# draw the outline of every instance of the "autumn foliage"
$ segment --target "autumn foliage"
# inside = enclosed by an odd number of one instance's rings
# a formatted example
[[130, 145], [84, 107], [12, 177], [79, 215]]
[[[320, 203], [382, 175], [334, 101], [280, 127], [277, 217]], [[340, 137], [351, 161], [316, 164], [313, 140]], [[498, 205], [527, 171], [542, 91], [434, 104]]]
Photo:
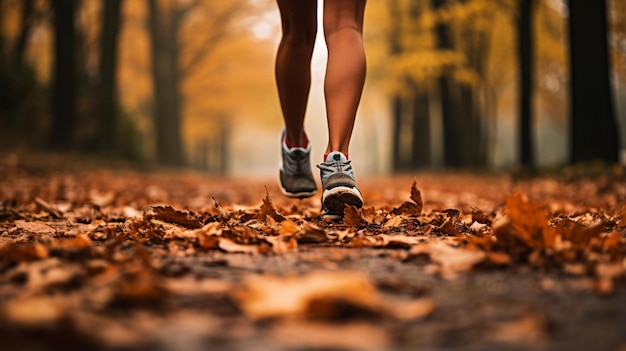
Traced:
[[[513, 277], [521, 270], [530, 268], [534, 281], [546, 291], [558, 292], [566, 285], [593, 295], [623, 292], [626, 262], [625, 186], [618, 178], [560, 180], [540, 179], [517, 183], [502, 177], [482, 180], [468, 176], [419, 176], [413, 181], [409, 178], [363, 180], [365, 208], [346, 207], [344, 221], [326, 221], [320, 218], [318, 199], [295, 201], [280, 196], [273, 182], [228, 180], [195, 175], [144, 174], [127, 171], [115, 173], [101, 171], [55, 172], [18, 165], [2, 170], [0, 221], [1, 334], [17, 346], [32, 330], [44, 330], [51, 336], [41, 342], [106, 347], [142, 345], [150, 334], [154, 340], [159, 323], [183, 323], [179, 317], [230, 321], [241, 326], [254, 321], [312, 321], [327, 334], [324, 323], [349, 322], [346, 333], [370, 333], [349, 323], [376, 321], [397, 326], [440, 316], [445, 301], [390, 274], [381, 280], [376, 268], [356, 268], [351, 261], [366, 267], [377, 259], [388, 265], [433, 277], [438, 284], [502, 270]], [[543, 339], [549, 334], [545, 315], [532, 312], [497, 328], [514, 328], [513, 341], [523, 339], [528, 326]], [[56, 333], [70, 333], [79, 339], [53, 340]], [[394, 345], [380, 330], [376, 336], [383, 345]], [[93, 323], [103, 323], [113, 329], [95, 328]], [[217, 330], [193, 331], [208, 336]], [[150, 320], [153, 327], [139, 325]]]

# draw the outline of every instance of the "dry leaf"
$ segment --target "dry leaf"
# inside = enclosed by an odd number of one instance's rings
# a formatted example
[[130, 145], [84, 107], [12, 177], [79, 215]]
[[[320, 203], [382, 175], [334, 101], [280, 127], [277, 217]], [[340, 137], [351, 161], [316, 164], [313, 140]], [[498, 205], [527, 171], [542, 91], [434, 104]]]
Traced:
[[284, 236], [288, 236], [293, 235], [300, 231], [298, 224], [294, 221], [290, 219], [287, 219], [279, 223], [279, 229], [278, 231], [279, 235]]
[[423, 205], [420, 191], [416, 188], [416, 181], [414, 180], [411, 187], [411, 192], [410, 199], [414, 202], [404, 202], [400, 207], [396, 208], [391, 211], [392, 214], [410, 216], [420, 216], [423, 209]]
[[215, 208], [217, 209], [223, 222], [228, 222], [230, 219], [232, 215], [232, 214], [221, 207], [216, 199], [213, 197], [212, 199], [214, 200]]
[[346, 205], [344, 211], [343, 223], [349, 227], [356, 228], [366, 226], [367, 222], [363, 219], [359, 211], [355, 206], [350, 205]]
[[246, 279], [243, 289], [235, 295], [242, 309], [249, 317], [257, 319], [261, 318], [305, 315], [312, 300], [323, 298], [338, 299], [360, 305], [369, 306], [376, 303], [378, 297], [374, 286], [359, 272], [340, 271], [334, 272], [315, 272], [299, 277], [253, 276]]
[[432, 298], [422, 298], [414, 300], [399, 303], [393, 304], [386, 303], [384, 310], [395, 318], [403, 320], [411, 320], [420, 319], [429, 316], [434, 312], [436, 304]]
[[197, 219], [191, 217], [189, 213], [175, 210], [170, 206], [163, 207], [159, 206], [153, 208], [156, 214], [148, 216], [148, 220], [153, 218], [164, 222], [176, 224], [189, 229], [195, 229], [204, 227]]
[[436, 241], [415, 245], [409, 252], [409, 254], [414, 256], [424, 254], [429, 256], [431, 260], [440, 264], [442, 276], [455, 277], [456, 273], [469, 270], [475, 265], [485, 259], [486, 255], [483, 251], [459, 248], [455, 248], [442, 242]]
[[17, 228], [38, 234], [52, 234], [56, 232], [56, 230], [50, 226], [46, 224], [39, 222], [30, 222], [22, 220], [17, 220], [14, 222]]
[[49, 213], [52, 217], [59, 219], [63, 218], [63, 213], [56, 207], [42, 199], [38, 197], [35, 198], [35, 203], [41, 208], [45, 211]]
[[258, 246], [254, 245], [245, 245], [239, 244], [229, 239], [223, 237], [218, 239], [217, 245], [219, 249], [223, 250], [230, 253], [243, 253], [254, 254], [259, 252]]
[[264, 215], [269, 217], [273, 219], [273, 220], [277, 222], [281, 222], [285, 220], [286, 218], [277, 211], [270, 197], [269, 192], [266, 191], [266, 196], [263, 200], [263, 203], [261, 207], [261, 211]]
[[303, 225], [302, 231], [296, 235], [298, 243], [320, 243], [329, 241], [329, 238], [325, 230], [315, 225], [305, 221]]

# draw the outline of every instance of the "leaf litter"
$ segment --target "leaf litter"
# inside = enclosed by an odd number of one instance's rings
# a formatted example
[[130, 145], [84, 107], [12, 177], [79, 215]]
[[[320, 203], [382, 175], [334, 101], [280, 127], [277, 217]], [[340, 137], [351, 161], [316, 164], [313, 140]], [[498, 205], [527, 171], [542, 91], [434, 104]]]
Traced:
[[[436, 296], [403, 296], [380, 290], [375, 280], [361, 271], [342, 267], [349, 254], [340, 253], [334, 266], [330, 249], [379, 250], [383, 255], [434, 277], [452, 280], [495, 269], [512, 269], [521, 267], [577, 279], [579, 286], [599, 294], [612, 294], [623, 285], [626, 275], [626, 207], [618, 201], [607, 201], [608, 206], [581, 208], [576, 195], [541, 202], [531, 187], [507, 197], [477, 198], [470, 197], [450, 209], [450, 193], [431, 197], [431, 201], [424, 201], [415, 179], [409, 188], [408, 201], [399, 196], [379, 201], [376, 193], [365, 193], [374, 200], [359, 209], [347, 205], [343, 221], [325, 221], [320, 218], [317, 205], [306, 200], [293, 204], [280, 197], [273, 199], [269, 187], [258, 204], [246, 205], [237, 204], [239, 194], [217, 193], [202, 207], [186, 206], [186, 198], [173, 195], [186, 189], [183, 185], [139, 187], [143, 180], [133, 173], [115, 179], [119, 182], [104, 192], [93, 185], [115, 180], [88, 173], [93, 182], [72, 180], [74, 194], [68, 206], [66, 196], [58, 198], [35, 187], [23, 191], [32, 197], [19, 198], [7, 184], [1, 185], [0, 230], [0, 321], [23, 328], [56, 328], [63, 320], [74, 326], [86, 318], [103, 318], [128, 308], [134, 311], [198, 311], [182, 308], [186, 302], [197, 307], [198, 300], [231, 318], [248, 318], [252, 320], [292, 321], [298, 325], [340, 323], [359, 325], [364, 321], [386, 321], [391, 324], [423, 320], [439, 312]], [[507, 342], [546, 339], [546, 316], [521, 315], [493, 327], [497, 334], [486, 339]], [[238, 261], [244, 255], [260, 261], [264, 257], [281, 257], [294, 263], [294, 270], [279, 274], [256, 271], [235, 274], [231, 279], [221, 279], [220, 267], [227, 271], [231, 261], [201, 261], [221, 254]], [[298, 257], [308, 253], [334, 269], [326, 270], [298, 269]], [[547, 291], [557, 291], [561, 281], [539, 276], [537, 284]], [[105, 333], [84, 327], [72, 330], [114, 344]], [[133, 198], [122, 189], [147, 189]], [[625, 200], [623, 188], [618, 185], [614, 198]], [[389, 346], [387, 337], [375, 336], [379, 343]], [[197, 267], [198, 261], [205, 262], [203, 270]], [[492, 205], [480, 208], [475, 203]]]

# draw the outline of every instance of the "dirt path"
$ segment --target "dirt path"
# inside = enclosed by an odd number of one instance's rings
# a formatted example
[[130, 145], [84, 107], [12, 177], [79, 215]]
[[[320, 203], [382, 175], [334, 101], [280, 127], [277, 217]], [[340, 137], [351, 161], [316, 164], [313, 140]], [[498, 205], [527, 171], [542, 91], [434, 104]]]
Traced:
[[626, 185], [618, 176], [544, 178], [516, 181], [505, 175], [425, 174], [359, 179], [366, 201], [365, 209], [347, 209], [344, 222], [325, 222], [319, 218], [319, 199], [293, 200], [282, 197], [273, 179], [226, 179], [193, 174], [98, 170], [12, 162], [0, 170], [0, 340], [1, 350], [91, 349], [222, 350], [626, 350]]

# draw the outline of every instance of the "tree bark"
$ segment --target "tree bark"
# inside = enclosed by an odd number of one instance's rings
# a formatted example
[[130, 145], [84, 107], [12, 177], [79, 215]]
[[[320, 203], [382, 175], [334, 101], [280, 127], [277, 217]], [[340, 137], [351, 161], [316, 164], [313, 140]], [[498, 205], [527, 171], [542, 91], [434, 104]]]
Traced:
[[519, 161], [522, 167], [532, 167], [534, 163], [534, 157], [532, 131], [533, 122], [532, 109], [532, 91], [534, 64], [533, 57], [532, 22], [534, 0], [520, 0], [519, 5], [518, 37], [519, 73]]
[[54, 58], [53, 74], [54, 80], [52, 98], [52, 128], [50, 138], [51, 146], [58, 148], [69, 148], [72, 144], [77, 117], [76, 108], [76, 92], [77, 88], [76, 57], [75, 47], [76, 39], [75, 17], [77, 8], [77, 0], [51, 0], [54, 18]]
[[427, 169], [431, 167], [430, 126], [429, 95], [425, 86], [420, 89], [414, 89], [416, 90], [413, 97], [413, 109], [412, 113], [413, 121], [411, 160], [410, 166], [411, 170], [422, 169]]
[[[403, 97], [398, 93], [394, 93], [390, 100], [391, 104], [392, 116], [392, 170], [396, 172], [402, 171], [404, 167], [403, 163], [402, 152], [401, 134], [403, 118]], [[390, 52], [392, 56], [396, 56], [402, 54], [402, 47], [400, 43], [401, 27], [401, 23], [398, 21], [393, 21], [389, 39], [390, 47]], [[396, 18], [400, 18], [401, 14], [401, 9], [400, 11], [398, 0], [389, 0], [389, 7], [392, 17]]]
[[149, 22], [151, 42], [151, 54], [154, 98], [153, 107], [153, 115], [156, 138], [156, 153], [157, 161], [162, 164], [177, 166], [181, 165], [185, 162], [182, 157], [180, 109], [179, 76], [177, 62], [174, 58], [178, 56], [177, 29], [172, 13], [172, 8], [162, 9], [159, 5], [157, 0], [148, 0], [149, 10]]
[[[463, 163], [460, 151], [462, 148], [460, 144], [462, 129], [459, 120], [459, 99], [453, 97], [453, 92], [457, 90], [445, 69], [437, 82], [440, 99], [443, 128], [443, 150], [444, 166], [450, 168], [457, 168], [461, 167]], [[435, 33], [437, 41], [437, 49], [442, 50], [452, 50], [452, 43], [448, 24], [439, 22], [435, 28]], [[439, 11], [445, 4], [446, 0], [431, 0], [431, 6], [434, 11]]]
[[17, 69], [21, 69], [24, 65], [24, 55], [26, 50], [27, 42], [29, 36], [33, 26], [34, 22], [34, 0], [22, 0], [22, 6], [20, 30], [17, 38], [15, 42], [13, 53], [13, 64]]
[[607, 38], [607, 10], [605, 0], [569, 0], [570, 16], [569, 26], [570, 32], [571, 88], [571, 152], [570, 159], [572, 163], [599, 160], [613, 163], [618, 161], [618, 135], [611, 95]]
[[101, 53], [99, 67], [99, 73], [100, 77], [99, 84], [97, 91], [97, 101], [99, 120], [99, 145], [101, 150], [111, 154], [117, 151], [117, 139], [118, 122], [116, 90], [119, 34], [121, 22], [121, 8], [122, 0], [107, 0], [104, 2], [103, 25], [101, 35]]

